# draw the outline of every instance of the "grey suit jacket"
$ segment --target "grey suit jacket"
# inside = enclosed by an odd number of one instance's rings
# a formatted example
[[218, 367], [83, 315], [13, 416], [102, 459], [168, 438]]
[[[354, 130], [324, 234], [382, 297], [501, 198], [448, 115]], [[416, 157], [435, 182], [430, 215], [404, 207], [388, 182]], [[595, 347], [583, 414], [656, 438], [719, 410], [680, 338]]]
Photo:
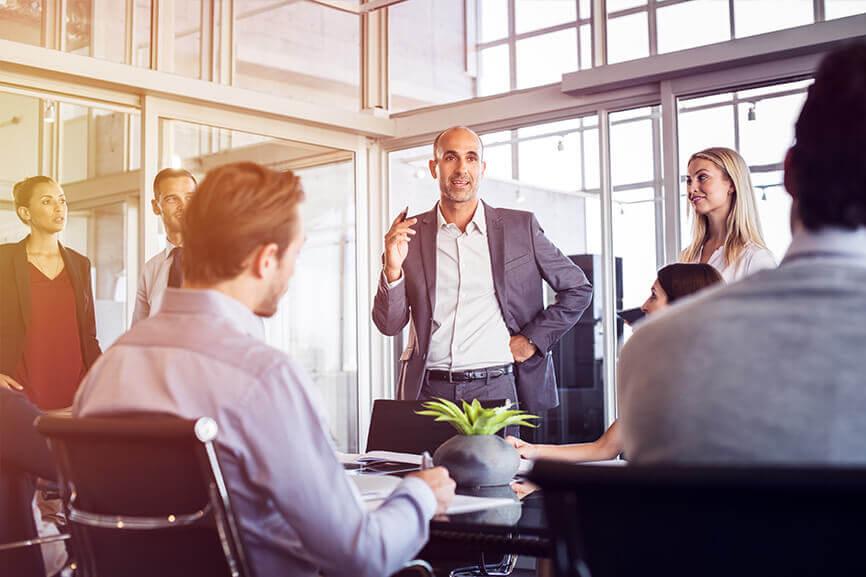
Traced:
[[[551, 348], [578, 320], [590, 303], [592, 288], [582, 270], [563, 254], [548, 240], [531, 212], [493, 208], [484, 203], [495, 293], [506, 325], [511, 335], [521, 334], [531, 339], [538, 349], [536, 355], [516, 366], [516, 380], [518, 400], [524, 410], [541, 411], [559, 405], [551, 353]], [[405, 361], [398, 388], [398, 398], [417, 399], [420, 394], [432, 331], [432, 322], [436, 292], [436, 248], [437, 220], [435, 208], [417, 216], [416, 234], [409, 246], [409, 252], [403, 266], [404, 282], [389, 291], [383, 274], [374, 300], [373, 321], [382, 333], [390, 336], [399, 333], [411, 319], [416, 339], [404, 355]], [[556, 302], [544, 309], [542, 278], [556, 291]]]

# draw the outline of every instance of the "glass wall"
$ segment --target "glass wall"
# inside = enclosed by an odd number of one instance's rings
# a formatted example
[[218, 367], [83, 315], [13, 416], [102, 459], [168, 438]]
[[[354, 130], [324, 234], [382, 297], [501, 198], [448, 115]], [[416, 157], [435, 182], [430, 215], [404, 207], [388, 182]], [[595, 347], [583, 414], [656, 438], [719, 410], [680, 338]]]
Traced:
[[360, 24], [358, 16], [308, 2], [274, 2], [270, 0], [235, 0], [235, 60], [234, 85], [307, 101], [353, 109], [360, 107]]
[[[614, 63], [664, 53], [810, 24], [816, 21], [814, 0], [670, 0], [650, 2], [646, 0], [607, 0], [607, 63]], [[866, 12], [866, 3], [859, 0], [823, 0], [825, 16], [827, 20]]]
[[[648, 296], [658, 268], [664, 264], [662, 185], [660, 144], [660, 108], [656, 106], [616, 112], [609, 115], [611, 176], [613, 206], [612, 206], [614, 254], [620, 260], [621, 270], [619, 282], [622, 286], [622, 308], [626, 309], [640, 306]], [[626, 327], [626, 334], [630, 334], [630, 329]]]
[[[293, 169], [301, 176], [306, 198], [302, 208], [305, 223], [306, 241], [287, 292], [275, 316], [264, 321], [267, 342], [301, 363], [311, 376], [322, 402], [338, 447], [346, 451], [357, 450], [358, 425], [355, 206], [355, 180], [353, 155], [329, 148], [215, 127], [173, 120], [163, 119], [160, 124], [162, 147], [161, 167], [184, 167], [200, 179], [208, 170], [230, 162], [251, 161], [282, 170]], [[160, 223], [160, 248], [165, 247], [165, 236]]]
[[563, 74], [592, 66], [590, 2], [586, 0], [480, 0], [474, 3], [460, 0], [411, 0], [389, 8], [391, 110], [399, 111], [496, 94], [559, 82]]

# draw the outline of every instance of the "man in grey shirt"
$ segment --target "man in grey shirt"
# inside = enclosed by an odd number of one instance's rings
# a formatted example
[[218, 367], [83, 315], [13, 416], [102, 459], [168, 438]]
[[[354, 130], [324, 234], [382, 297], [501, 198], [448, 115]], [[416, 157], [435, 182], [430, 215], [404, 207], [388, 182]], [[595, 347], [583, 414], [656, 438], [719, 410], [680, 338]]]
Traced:
[[368, 513], [339, 462], [314, 391], [305, 371], [281, 352], [263, 343], [259, 316], [272, 317], [286, 289], [305, 235], [298, 207], [304, 196], [297, 176], [248, 163], [224, 165], [209, 173], [185, 212], [184, 290], [169, 288], [159, 313], [134, 325], [91, 369], [81, 386], [73, 408], [75, 416], [96, 416], [135, 412], [171, 413], [188, 418], [212, 416], [221, 429], [216, 443], [253, 568], [258, 575], [390, 576], [419, 551], [428, 538], [428, 523], [436, 511], [443, 513], [454, 494], [454, 483], [442, 467], [408, 475], [379, 509]]
[[825, 464], [866, 464], [866, 281], [866, 43], [858, 42], [831, 54], [822, 62], [796, 125], [796, 141], [785, 160], [785, 186], [792, 198], [791, 217], [793, 241], [778, 269], [762, 271], [738, 283], [702, 294], [649, 320], [623, 348], [619, 366], [625, 453], [630, 461], [642, 463], [673, 462]]

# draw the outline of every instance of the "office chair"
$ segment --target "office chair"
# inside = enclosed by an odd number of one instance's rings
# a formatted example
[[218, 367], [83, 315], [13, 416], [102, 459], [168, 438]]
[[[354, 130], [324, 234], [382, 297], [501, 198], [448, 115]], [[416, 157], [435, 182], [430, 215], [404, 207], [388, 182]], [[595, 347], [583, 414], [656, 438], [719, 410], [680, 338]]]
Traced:
[[43, 416], [37, 420], [37, 430], [46, 436], [58, 461], [61, 490], [81, 576], [90, 577], [109, 575], [179, 577], [212, 576], [249, 577], [251, 573], [214, 444], [218, 429], [213, 419], [186, 420], [173, 417], [136, 415], [122, 418], [63, 418]]
[[603, 467], [538, 461], [529, 478], [542, 488], [551, 534], [555, 542], [554, 566], [559, 577], [599, 577], [639, 575], [691, 576], [854, 575], [866, 575], [866, 557], [860, 552], [864, 538], [863, 520], [866, 516], [866, 470], [822, 467], [725, 467], [649, 466]]
[[16, 575], [16, 577], [44, 577], [45, 570], [40, 549], [41, 545], [69, 540], [71, 536], [65, 533], [44, 537], [37, 537], [20, 541], [0, 544], [0, 575]]

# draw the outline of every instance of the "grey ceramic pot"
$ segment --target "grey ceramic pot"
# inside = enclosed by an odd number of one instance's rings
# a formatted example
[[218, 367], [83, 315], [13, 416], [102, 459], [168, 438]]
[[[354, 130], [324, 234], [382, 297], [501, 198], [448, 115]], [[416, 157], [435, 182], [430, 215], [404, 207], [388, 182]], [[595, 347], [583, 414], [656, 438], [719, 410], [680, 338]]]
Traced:
[[520, 460], [518, 452], [501, 437], [493, 435], [481, 435], [475, 436], [455, 435], [439, 447], [434, 454], [434, 464], [446, 467], [458, 486], [465, 487], [491, 486], [508, 484], [518, 469]]

